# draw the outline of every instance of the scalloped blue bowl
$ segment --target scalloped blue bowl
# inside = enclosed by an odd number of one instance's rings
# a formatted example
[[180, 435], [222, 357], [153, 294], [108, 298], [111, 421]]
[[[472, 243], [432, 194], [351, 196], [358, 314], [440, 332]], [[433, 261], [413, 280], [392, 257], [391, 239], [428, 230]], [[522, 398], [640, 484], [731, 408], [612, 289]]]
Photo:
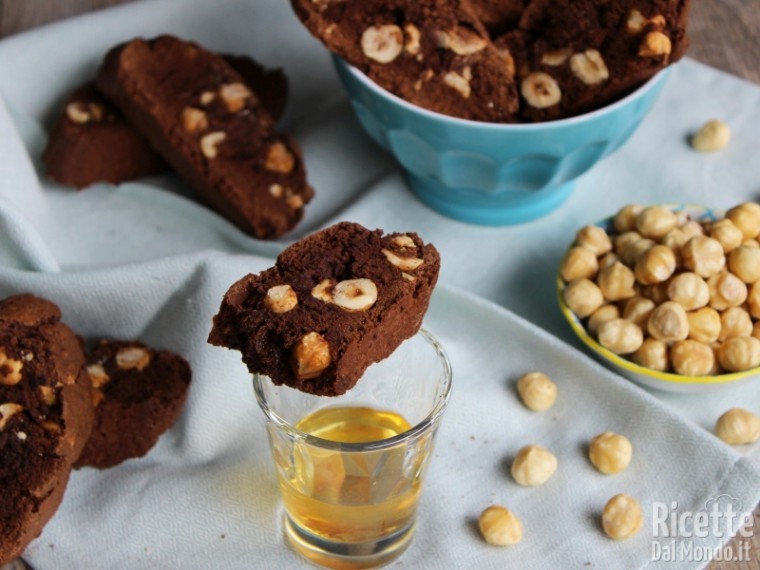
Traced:
[[664, 70], [626, 97], [602, 109], [569, 119], [533, 124], [499, 124], [457, 119], [415, 106], [381, 88], [361, 72], [334, 55], [333, 61], [361, 125], [371, 138], [393, 155], [401, 165], [412, 189], [423, 202], [444, 215], [466, 222], [483, 225], [511, 225], [536, 219], [554, 210], [567, 199], [577, 179], [599, 161], [621, 147], [636, 130], [653, 105], [665, 82], [670, 70]]

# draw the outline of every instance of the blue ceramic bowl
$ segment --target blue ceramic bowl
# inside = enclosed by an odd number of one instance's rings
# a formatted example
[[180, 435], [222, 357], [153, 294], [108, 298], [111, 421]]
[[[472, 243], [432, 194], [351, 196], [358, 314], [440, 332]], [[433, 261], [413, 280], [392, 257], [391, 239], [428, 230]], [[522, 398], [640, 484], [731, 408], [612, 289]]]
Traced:
[[572, 118], [536, 124], [498, 124], [459, 119], [426, 110], [411, 104], [385, 90], [337, 56], [334, 62], [360, 123], [372, 139], [394, 155], [403, 168], [410, 186], [423, 202], [444, 215], [467, 222], [484, 225], [505, 225], [521, 223], [543, 216], [561, 205], [569, 195], [577, 178], [626, 142], [652, 107], [670, 71], [664, 70], [630, 95], [602, 109]]

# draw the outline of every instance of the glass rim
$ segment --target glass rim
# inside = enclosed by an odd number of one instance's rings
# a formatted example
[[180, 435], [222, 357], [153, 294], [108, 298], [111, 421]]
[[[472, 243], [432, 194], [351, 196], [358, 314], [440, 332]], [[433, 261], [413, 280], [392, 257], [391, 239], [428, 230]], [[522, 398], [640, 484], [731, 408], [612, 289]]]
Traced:
[[329, 450], [347, 452], [361, 452], [383, 450], [414, 438], [427, 431], [435, 425], [443, 413], [450, 398], [452, 387], [452, 368], [449, 358], [439, 341], [429, 332], [421, 327], [418, 332], [412, 338], [418, 334], [434, 349], [442, 365], [442, 375], [445, 383], [444, 392], [436, 401], [428, 415], [409, 429], [390, 438], [368, 442], [355, 443], [337, 442], [309, 434], [297, 428], [274, 411], [269, 405], [263, 393], [263, 383], [272, 381], [264, 374], [253, 374], [253, 384], [257, 402], [269, 421], [276, 425], [291, 437], [303, 443]]

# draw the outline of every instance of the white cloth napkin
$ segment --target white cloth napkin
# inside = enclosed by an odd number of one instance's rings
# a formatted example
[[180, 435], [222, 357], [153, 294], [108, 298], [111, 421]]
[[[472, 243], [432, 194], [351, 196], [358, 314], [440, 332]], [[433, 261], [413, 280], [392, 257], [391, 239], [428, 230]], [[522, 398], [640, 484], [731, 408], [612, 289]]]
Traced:
[[[555, 305], [554, 276], [564, 249], [578, 227], [606, 216], [629, 202], [686, 201], [724, 208], [757, 197], [760, 161], [752, 160], [760, 143], [760, 88], [687, 60], [677, 66], [653, 112], [627, 146], [581, 179], [573, 195], [559, 211], [533, 223], [507, 228], [483, 228], [455, 222], [432, 212], [413, 197], [390, 159], [362, 135], [342, 92], [325, 50], [304, 30], [283, 0], [156, 0], [126, 5], [13, 37], [0, 43], [0, 296], [27, 290], [56, 300], [69, 324], [88, 337], [134, 338], [184, 354], [193, 365], [194, 383], [182, 418], [149, 455], [104, 472], [88, 469], [74, 473], [61, 509], [25, 555], [36, 568], [298, 568], [305, 564], [283, 545], [278, 494], [261, 415], [254, 402], [249, 377], [237, 354], [206, 345], [210, 321], [227, 286], [244, 274], [264, 269], [286, 242], [343, 219], [389, 230], [416, 231], [440, 248], [443, 259], [441, 283], [425, 324], [448, 348], [455, 370], [455, 391], [440, 434], [420, 512], [418, 536], [398, 565], [429, 568], [584, 568], [658, 568], [657, 548], [668, 541], [653, 523], [656, 504], [672, 505], [677, 513], [705, 511], [712, 500], [747, 514], [760, 501], [760, 444], [730, 449], [709, 433], [717, 416], [737, 404], [760, 412], [760, 381], [708, 396], [649, 394], [593, 362], [582, 353]], [[54, 185], [38, 174], [46, 130], [68, 90], [91, 78], [103, 53], [120, 40], [170, 32], [220, 51], [247, 53], [269, 66], [283, 66], [291, 80], [292, 98], [282, 126], [300, 140], [317, 197], [297, 230], [278, 243], [254, 241], [199, 204], [172, 175], [113, 187], [101, 185], [79, 193]], [[527, 443], [541, 443], [559, 456], [560, 470], [544, 488], [521, 488], [511, 481], [506, 465], [517, 450]], [[620, 491], [640, 499], [647, 522], [637, 538], [621, 543], [609, 541], [598, 527], [603, 502]], [[604, 430], [620, 431], [634, 442], [634, 461], [627, 471], [611, 478], [597, 474], [585, 458], [584, 444]], [[506, 551], [485, 546], [472, 522], [491, 502], [505, 503], [524, 520], [525, 540]], [[550, 373], [560, 386], [558, 405], [545, 414], [528, 413], [515, 398], [513, 381], [532, 368]], [[687, 148], [685, 136], [716, 115], [733, 127], [732, 145], [717, 155], [700, 155]], [[724, 531], [687, 539], [693, 554], [666, 566], [698, 569], [706, 564], [700, 547], [710, 551], [730, 539]]]

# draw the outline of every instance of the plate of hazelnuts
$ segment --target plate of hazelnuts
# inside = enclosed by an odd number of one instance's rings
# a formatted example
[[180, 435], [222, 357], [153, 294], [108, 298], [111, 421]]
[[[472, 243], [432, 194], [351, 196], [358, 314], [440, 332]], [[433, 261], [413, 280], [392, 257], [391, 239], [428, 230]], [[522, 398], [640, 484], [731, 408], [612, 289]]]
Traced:
[[746, 202], [724, 211], [691, 204], [626, 205], [611, 217], [578, 230], [561, 263], [557, 280], [560, 307], [575, 333], [600, 358], [625, 376], [647, 387], [674, 392], [694, 392], [707, 391], [760, 377], [760, 204]]

